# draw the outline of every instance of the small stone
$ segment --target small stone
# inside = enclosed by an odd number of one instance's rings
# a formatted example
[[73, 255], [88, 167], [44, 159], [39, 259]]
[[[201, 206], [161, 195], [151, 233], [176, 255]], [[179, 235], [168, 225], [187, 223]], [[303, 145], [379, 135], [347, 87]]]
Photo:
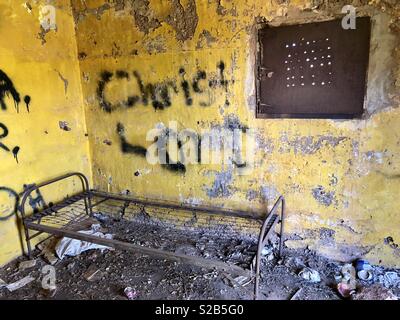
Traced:
[[33, 260], [23, 261], [19, 263], [19, 270], [21, 271], [34, 267], [36, 265], [36, 261], [35, 259]]
[[101, 279], [102, 275], [102, 272], [93, 264], [91, 265], [90, 265], [88, 269], [84, 274], [85, 279], [88, 281], [93, 282]]
[[67, 265], [67, 269], [70, 271], [74, 268], [76, 263], [74, 262], [71, 263]]
[[300, 271], [299, 276], [306, 280], [314, 283], [322, 281], [319, 274], [318, 271], [314, 270], [310, 268], [304, 268], [304, 269]]
[[264, 247], [261, 252], [262, 257], [263, 256], [267, 256], [272, 250], [273, 249]]
[[48, 262], [52, 265], [54, 265], [58, 260], [56, 256], [51, 252], [50, 251], [46, 251], [44, 254], [44, 256]]
[[6, 286], [9, 291], [12, 292], [23, 287], [31, 282], [35, 280], [36, 279], [30, 276], [27, 276], [13, 283], [9, 284]]
[[266, 258], [267, 258], [267, 261], [271, 261], [274, 260], [275, 257], [273, 253], [269, 254]]
[[334, 276], [336, 283], [340, 283], [342, 281], [343, 277], [341, 274], [337, 273], [334, 275]]
[[235, 280], [235, 281], [241, 285], [247, 284], [249, 282], [249, 278], [245, 276], [239, 276], [233, 279]]
[[7, 283], [3, 280], [0, 278], [0, 289], [3, 287], [7, 286]]

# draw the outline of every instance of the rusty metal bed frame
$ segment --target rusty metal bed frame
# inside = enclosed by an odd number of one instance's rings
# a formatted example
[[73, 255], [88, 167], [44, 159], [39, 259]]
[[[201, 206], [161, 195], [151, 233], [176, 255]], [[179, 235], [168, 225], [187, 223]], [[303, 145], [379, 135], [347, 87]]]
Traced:
[[[21, 199], [20, 209], [27, 246], [27, 253], [30, 258], [32, 254], [31, 240], [44, 233], [53, 236], [63, 236], [119, 249], [137, 252], [157, 258], [168, 259], [208, 268], [214, 268], [227, 271], [233, 274], [250, 276], [254, 283], [254, 298], [258, 300], [259, 290], [261, 253], [274, 229], [276, 224], [280, 222], [279, 243], [279, 256], [283, 255], [282, 251], [285, 211], [285, 197], [280, 196], [263, 221], [258, 238], [257, 251], [248, 270], [233, 264], [218, 260], [187, 255], [138, 245], [124, 241], [102, 238], [78, 232], [77, 226], [81, 226], [85, 221], [93, 217], [93, 208], [108, 200], [118, 200], [123, 202], [123, 208], [128, 207], [130, 203], [135, 204], [179, 210], [184, 210], [214, 214], [219, 214], [261, 221], [244, 211], [237, 211], [225, 210], [207, 207], [182, 205], [149, 200], [138, 199], [131, 197], [103, 192], [90, 189], [88, 180], [84, 174], [76, 172], [63, 175], [42, 183], [33, 185], [24, 192]], [[26, 215], [25, 206], [26, 202], [32, 192], [36, 191], [45, 186], [70, 178], [71, 177], [78, 177], [82, 184], [82, 192], [71, 196], [67, 196], [63, 201], [34, 213], [30, 215]], [[97, 202], [92, 204], [93, 198], [101, 198]], [[77, 208], [83, 206], [84, 211], [80, 212]], [[30, 234], [29, 230], [36, 231], [34, 234]], [[280, 205], [281, 211], [277, 212]]]

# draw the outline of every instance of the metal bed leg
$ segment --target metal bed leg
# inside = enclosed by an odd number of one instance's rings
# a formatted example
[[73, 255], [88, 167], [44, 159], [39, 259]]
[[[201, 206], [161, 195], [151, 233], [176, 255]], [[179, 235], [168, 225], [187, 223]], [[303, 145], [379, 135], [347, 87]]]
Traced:
[[[267, 218], [272, 217], [278, 206], [281, 202], [281, 217], [280, 224], [281, 222], [280, 230], [279, 251], [278, 253], [280, 258], [282, 255], [283, 233], [284, 229], [283, 226], [284, 222], [285, 208], [285, 201], [282, 195], [276, 202], [274, 206], [269, 213], [263, 224], [260, 232], [258, 244], [257, 249], [255, 264], [255, 277], [254, 296], [254, 300], [258, 299], [259, 290], [260, 274], [260, 267], [261, 253], [265, 243], [265, 238], [270, 230], [266, 230], [268, 223], [269, 219]], [[273, 225], [270, 227], [273, 228]]]
[[27, 245], [27, 255], [30, 260], [32, 256], [32, 254], [31, 243], [29, 235], [29, 230], [24, 226], [25, 233], [25, 237]]
[[260, 275], [259, 268], [260, 261], [259, 260], [260, 258], [258, 253], [257, 252], [256, 264], [256, 268], [259, 270], [256, 270], [255, 279], [254, 296], [254, 300], [258, 300], [259, 283], [259, 279]]
[[91, 192], [89, 189], [88, 193], [88, 197], [87, 200], [88, 204], [89, 216], [92, 217], [93, 217], [93, 207], [91, 203]]
[[281, 219], [280, 224], [281, 222], [280, 228], [280, 232], [279, 249], [279, 256], [281, 259], [282, 255], [283, 243], [284, 227], [285, 211], [285, 200], [286, 199], [282, 198], [281, 209]]
[[85, 206], [85, 211], [88, 216], [93, 217], [93, 213], [92, 208], [93, 207], [91, 203], [91, 191], [89, 187], [89, 183], [87, 179], [84, 175], [79, 175], [80, 180], [81, 179], [83, 190], [86, 194], [86, 195], [88, 195], [83, 198]]
[[88, 203], [88, 199], [86, 199], [86, 195], [83, 199], [84, 200], [85, 210], [86, 215], [92, 217], [92, 215], [90, 209], [89, 209], [90, 207]]

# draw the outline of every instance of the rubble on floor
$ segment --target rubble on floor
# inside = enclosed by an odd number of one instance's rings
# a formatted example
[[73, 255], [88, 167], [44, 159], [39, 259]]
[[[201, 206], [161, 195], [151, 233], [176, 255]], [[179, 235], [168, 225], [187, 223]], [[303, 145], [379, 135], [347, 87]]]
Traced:
[[321, 281], [318, 271], [317, 271], [307, 267], [300, 271], [299, 276], [300, 276], [304, 279], [311, 282], [316, 283]]
[[353, 295], [352, 299], [355, 300], [398, 300], [398, 297], [394, 295], [392, 291], [386, 288], [379, 284], [374, 284], [374, 285], [366, 287], [361, 287], [359, 291]]
[[22, 261], [19, 265], [19, 270], [22, 270], [29, 269], [35, 266], [36, 264], [36, 260], [28, 260], [26, 261]]
[[[43, 259], [38, 259], [36, 266], [30, 269], [19, 270], [18, 263], [25, 258], [21, 258], [0, 269], [0, 278], [6, 283], [14, 283], [29, 276], [30, 282], [10, 292], [6, 286], [0, 286], [0, 299], [106, 299], [127, 300], [130, 295], [123, 291], [130, 286], [132, 290], [131, 298], [139, 299], [252, 299], [253, 283], [249, 283], [249, 279], [233, 277], [226, 273], [168, 261], [155, 259], [131, 252], [115, 251], [105, 251], [89, 250], [76, 257], [66, 257], [55, 264], [57, 290], [52, 297], [48, 291], [42, 289], [41, 280], [43, 276], [41, 272], [42, 267], [49, 264]], [[286, 249], [284, 257], [279, 265], [276, 257], [272, 262], [264, 258], [261, 264], [261, 282], [260, 287], [261, 299], [306, 300], [317, 300], [338, 299], [342, 298], [337, 291], [336, 287], [335, 274], [341, 270], [341, 263], [330, 261], [311, 252], [305, 253], [299, 250]], [[385, 288], [383, 284], [358, 280], [357, 290], [351, 299], [395, 299], [400, 293], [400, 287]], [[307, 265], [318, 272], [321, 278], [321, 282], [313, 283], [299, 276], [299, 270], [303, 270]]]
[[11, 292], [13, 292], [23, 287], [31, 282], [35, 280], [35, 278], [28, 275], [28, 276], [25, 277], [13, 283], [6, 285], [6, 288]]
[[[139, 253], [116, 250], [89, 249], [75, 256], [64, 255], [63, 259], [57, 259], [54, 248], [61, 240], [53, 238], [39, 245], [34, 252], [35, 261], [21, 257], [0, 269], [0, 299], [109, 299], [114, 300], [173, 299], [253, 299], [254, 283], [251, 278], [243, 276], [234, 276], [226, 272], [164, 260], [156, 259]], [[354, 265], [341, 263], [324, 258], [309, 250], [291, 249], [285, 248], [283, 257], [279, 258], [276, 237], [264, 248], [261, 261], [260, 290], [260, 299], [273, 300], [278, 299], [291, 300], [372, 299], [396, 299], [400, 294], [400, 270], [371, 266], [366, 261], [356, 261]], [[110, 223], [104, 218], [101, 222], [102, 232], [112, 235], [114, 239], [128, 241], [139, 245], [208, 258], [213, 258], [243, 266], [250, 266], [257, 248], [255, 239], [237, 237], [229, 234], [202, 230], [198, 232], [174, 229], [167, 225], [157, 225], [116, 219]], [[43, 287], [43, 267], [50, 265], [55, 268], [56, 290], [49, 290]], [[362, 280], [357, 275], [364, 270], [368, 271], [368, 280]], [[340, 293], [337, 288], [348, 290]]]

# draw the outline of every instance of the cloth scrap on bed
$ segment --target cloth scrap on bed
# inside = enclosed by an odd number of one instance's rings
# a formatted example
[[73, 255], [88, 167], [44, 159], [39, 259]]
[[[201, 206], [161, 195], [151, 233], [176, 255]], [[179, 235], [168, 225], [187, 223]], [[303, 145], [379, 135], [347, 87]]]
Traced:
[[[56, 253], [59, 258], [63, 260], [64, 256], [76, 256], [85, 251], [92, 249], [99, 249], [103, 250], [106, 249], [110, 249], [110, 247], [76, 239], [69, 238], [64, 236], [57, 244], [55, 248]], [[89, 235], [96, 236], [102, 238], [112, 239], [114, 237], [110, 234], [105, 234], [99, 231], [101, 228], [100, 224], [92, 224], [90, 230], [84, 230], [78, 232]]]

